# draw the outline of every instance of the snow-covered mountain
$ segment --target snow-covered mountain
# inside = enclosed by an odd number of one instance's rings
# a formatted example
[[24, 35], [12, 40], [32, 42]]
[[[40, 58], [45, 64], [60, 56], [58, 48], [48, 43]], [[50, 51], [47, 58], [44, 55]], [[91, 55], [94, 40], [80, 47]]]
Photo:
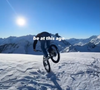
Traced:
[[[52, 40], [51, 43], [55, 44], [59, 49], [59, 51], [63, 53], [64, 52], [74, 52], [78, 51], [83, 52], [100, 52], [100, 35], [98, 36], [91, 36], [90, 38], [84, 39], [76, 39], [72, 38], [74, 39], [62, 40], [61, 41], [54, 39], [56, 40]], [[38, 55], [42, 54], [42, 52], [38, 52], [38, 53], [33, 51], [33, 37], [36, 35], [28, 35], [26, 36], [16, 37], [12, 36], [7, 38], [0, 38], [0, 53], [16, 53], [31, 54], [40, 54]], [[60, 38], [62, 37], [57, 34], [50, 34], [55, 38]], [[40, 44], [38, 41], [37, 48], [38, 50], [42, 50], [40, 48]]]
[[66, 40], [74, 46], [74, 49], [75, 47], [77, 51], [86, 52], [100, 52], [100, 35], [96, 36], [91, 36], [90, 38], [84, 39], [73, 39], [75, 38], [71, 39], [68, 39]]
[[43, 56], [41, 55], [35, 55], [17, 54], [0, 54], [0, 90], [100, 90], [100, 53], [88, 53], [76, 52], [72, 53], [72, 52], [70, 53], [61, 53], [61, 58], [59, 62], [60, 63], [53, 63], [50, 59], [51, 70], [53, 70], [49, 73], [46, 72], [43, 66]]
[[[33, 38], [35, 35], [26, 35], [28, 36], [14, 37], [10, 37], [2, 39], [1, 37], [0, 42], [0, 53], [16, 53], [31, 54], [42, 54], [42, 52], [38, 52], [38, 53], [33, 51], [33, 41], [34, 43]], [[56, 40], [52, 40], [51, 42], [57, 46], [61, 52], [66, 52], [75, 51], [74, 47], [68, 42], [65, 40], [60, 41]], [[37, 49], [40, 50], [42, 50], [40, 48], [40, 44], [38, 41], [37, 45]], [[56, 35], [52, 34], [51, 34], [54, 38], [58, 37], [60, 36], [58, 36], [55, 34]]]
[[81, 46], [86, 44], [92, 40], [92, 39], [96, 39], [98, 37], [95, 35], [88, 38], [84, 39], [74, 39], [76, 38], [67, 39], [67, 41], [71, 43], [73, 45], [80, 45]]

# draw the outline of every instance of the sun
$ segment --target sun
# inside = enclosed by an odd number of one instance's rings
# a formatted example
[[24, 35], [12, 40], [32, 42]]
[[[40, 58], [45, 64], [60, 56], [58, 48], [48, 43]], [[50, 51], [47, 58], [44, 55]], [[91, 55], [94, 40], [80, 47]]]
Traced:
[[21, 17], [18, 17], [16, 21], [19, 26], [23, 26], [27, 23], [26, 22], [25, 18]]

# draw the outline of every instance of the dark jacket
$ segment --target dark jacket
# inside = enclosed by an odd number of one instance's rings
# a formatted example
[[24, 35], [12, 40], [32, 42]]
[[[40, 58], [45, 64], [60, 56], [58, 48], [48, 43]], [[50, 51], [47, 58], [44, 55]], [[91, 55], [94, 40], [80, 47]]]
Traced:
[[[42, 32], [38, 34], [34, 37], [38, 38], [36, 37], [40, 38], [39, 39], [39, 41], [41, 37], [46, 37], [51, 36], [51, 34], [47, 32]], [[37, 42], [38, 40], [34, 40], [33, 47], [34, 50], [36, 47]]]

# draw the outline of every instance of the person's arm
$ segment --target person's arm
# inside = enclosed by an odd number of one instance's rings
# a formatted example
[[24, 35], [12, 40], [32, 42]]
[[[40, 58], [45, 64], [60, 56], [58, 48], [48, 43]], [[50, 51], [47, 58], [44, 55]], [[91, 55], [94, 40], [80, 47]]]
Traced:
[[34, 37], [38, 38], [38, 40], [34, 40], [33, 46], [33, 50], [36, 51], [35, 47], [36, 48], [37, 41], [40, 40], [41, 33], [40, 33]]
[[36, 39], [33, 43], [33, 50], [36, 51], [35, 47], [36, 48], [37, 41]]

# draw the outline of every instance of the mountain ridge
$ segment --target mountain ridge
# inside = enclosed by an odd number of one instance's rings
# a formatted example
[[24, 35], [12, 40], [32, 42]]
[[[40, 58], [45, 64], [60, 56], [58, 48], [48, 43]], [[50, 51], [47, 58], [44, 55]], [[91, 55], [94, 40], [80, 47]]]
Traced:
[[[11, 37], [11, 36], [7, 38], [1, 40], [0, 43], [0, 53], [16, 53], [31, 54], [42, 54], [42, 52], [40, 52], [38, 53], [33, 51], [33, 41], [34, 43], [33, 37], [36, 35], [25, 35], [27, 36], [15, 37]], [[65, 40], [60, 41], [58, 40], [51, 40], [51, 43], [56, 45], [58, 47], [59, 51], [64, 52], [74, 51], [74, 49], [72, 45], [68, 42]], [[35, 48], [41, 50], [39, 41], [37, 44], [37, 48]], [[59, 37], [59, 36], [54, 35], [56, 34], [51, 34], [54, 38]], [[63, 50], [67, 47], [70, 47], [68, 48], [66, 49], [68, 50]]]
[[[55, 40], [51, 40], [51, 43], [55, 44], [55, 46], [56, 44], [58, 48], [61, 53], [66, 52], [78, 52], [76, 51], [83, 52], [100, 52], [100, 35], [94, 35], [86, 39], [74, 39], [76, 38], [72, 39], [62, 40], [61, 41]], [[33, 37], [36, 35], [25, 35], [27, 36], [22, 36], [18, 37], [14, 36], [11, 36], [7, 38], [0, 38], [0, 53], [15, 53], [30, 54], [42, 54], [44, 53], [40, 52], [37, 53], [33, 51], [33, 41], [34, 43]], [[58, 38], [60, 37], [61, 39], [61, 36], [57, 33], [55, 34], [51, 34], [54, 38], [58, 37]], [[39, 49], [40, 51], [41, 47], [40, 49], [40, 44], [38, 41], [37, 45], [37, 49]]]
[[94, 35], [90, 37], [85, 39], [68, 39], [67, 41], [73, 45], [75, 49], [76, 48], [78, 51], [83, 52], [100, 52], [100, 35]]

